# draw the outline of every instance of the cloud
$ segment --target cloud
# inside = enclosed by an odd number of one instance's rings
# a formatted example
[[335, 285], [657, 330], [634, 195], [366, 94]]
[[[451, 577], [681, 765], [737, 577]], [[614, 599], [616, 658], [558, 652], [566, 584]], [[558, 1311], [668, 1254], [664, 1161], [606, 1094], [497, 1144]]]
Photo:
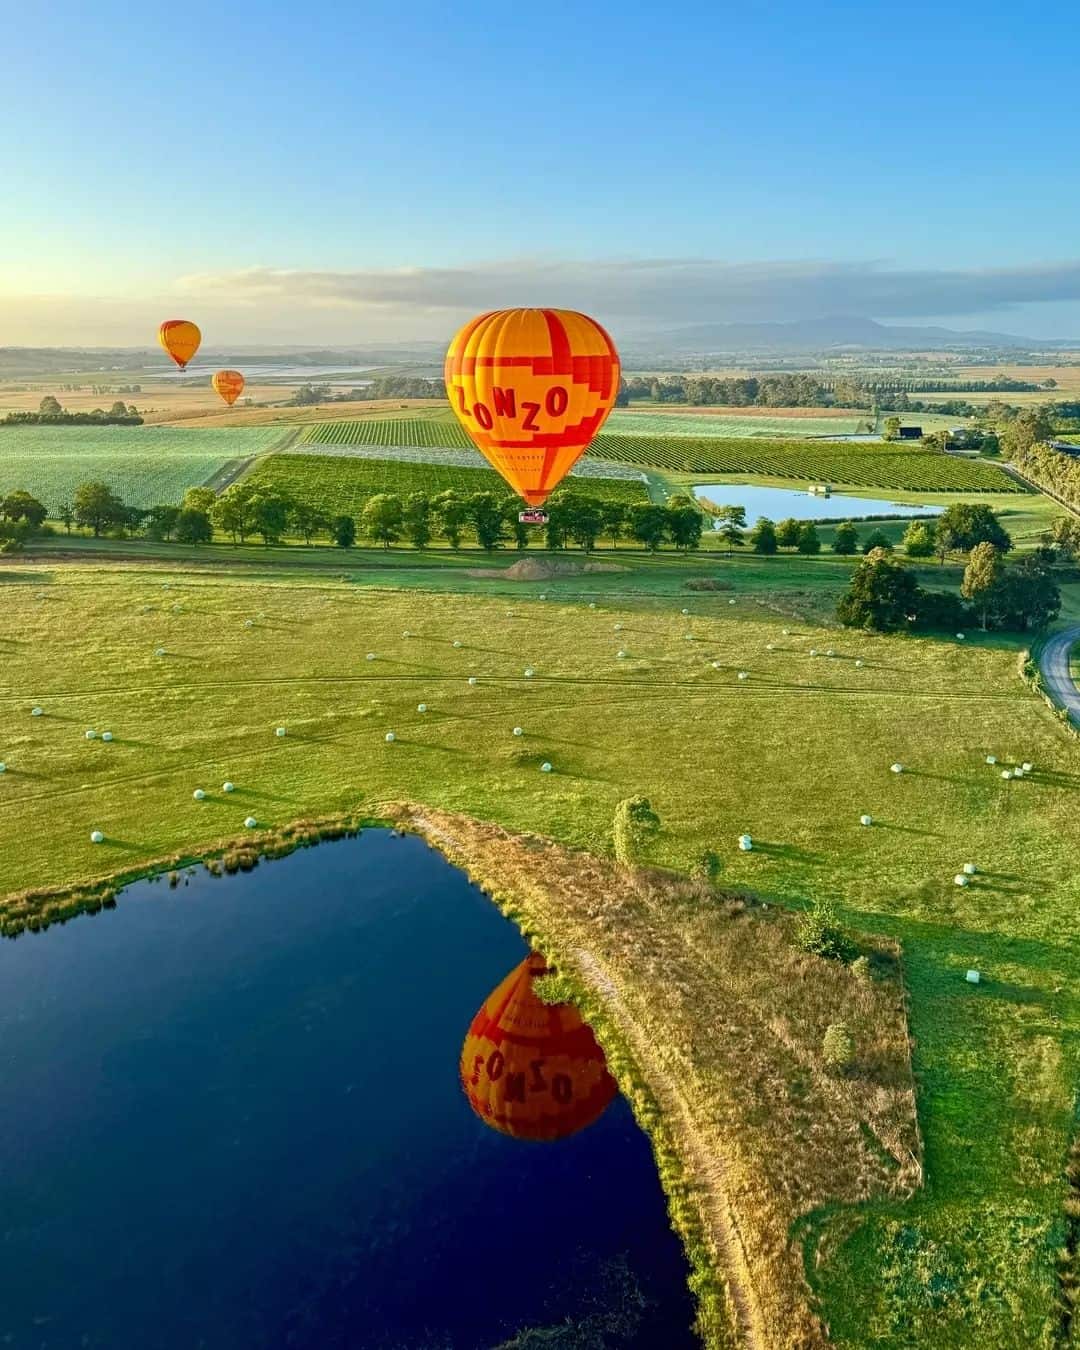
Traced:
[[592, 311], [624, 326], [645, 329], [705, 321], [790, 320], [840, 314], [887, 320], [991, 314], [1027, 304], [1080, 300], [1080, 261], [1031, 266], [982, 269], [902, 269], [879, 262], [788, 261], [737, 263], [695, 258], [581, 261], [527, 258], [446, 268], [430, 267], [344, 271], [290, 270], [261, 267], [184, 277], [177, 283], [180, 293], [222, 304], [249, 306], [278, 303], [324, 311], [345, 310], [399, 323], [411, 317], [418, 335], [436, 324], [441, 332], [450, 317], [517, 304], [552, 304]]

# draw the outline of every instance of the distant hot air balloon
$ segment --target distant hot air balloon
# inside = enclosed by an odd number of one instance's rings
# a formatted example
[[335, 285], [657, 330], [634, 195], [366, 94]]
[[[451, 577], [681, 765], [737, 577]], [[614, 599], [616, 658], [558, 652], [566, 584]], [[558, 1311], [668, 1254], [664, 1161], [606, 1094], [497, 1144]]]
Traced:
[[181, 369], [185, 368], [197, 351], [201, 341], [201, 332], [195, 324], [186, 320], [172, 319], [162, 323], [159, 330], [159, 343]]
[[474, 1018], [463, 1046], [460, 1065], [461, 1082], [471, 1107], [486, 1124], [512, 1137], [530, 1140], [552, 1140], [566, 1137], [596, 1121], [618, 1091], [604, 1058], [592, 1032], [572, 1004], [545, 1005], [531, 987], [535, 978], [548, 972], [544, 957], [533, 953], [496, 987]]
[[211, 381], [212, 387], [230, 407], [244, 390], [245, 382], [242, 374], [233, 370], [220, 370], [213, 375]]
[[479, 451], [530, 506], [539, 507], [583, 453], [610, 413], [619, 388], [620, 364], [614, 344], [603, 328], [586, 315], [566, 310], [524, 308], [485, 313], [467, 323], [450, 344], [445, 363], [445, 384], [452, 408]]

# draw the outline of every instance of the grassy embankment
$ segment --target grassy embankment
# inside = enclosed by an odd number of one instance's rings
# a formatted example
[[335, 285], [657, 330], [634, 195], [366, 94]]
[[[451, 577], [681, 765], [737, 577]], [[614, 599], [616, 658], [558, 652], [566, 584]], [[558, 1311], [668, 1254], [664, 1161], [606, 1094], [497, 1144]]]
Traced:
[[[248, 813], [269, 825], [403, 797], [606, 854], [614, 803], [632, 790], [647, 792], [665, 820], [653, 860], [685, 870], [708, 848], [724, 859], [724, 885], [788, 907], [831, 894], [857, 929], [886, 932], [902, 942], [909, 979], [928, 1185], [911, 1203], [873, 1206], [859, 1219], [818, 1212], [801, 1227], [823, 1314], [841, 1345], [1043, 1344], [1056, 1317], [1055, 1249], [1062, 1239], [1063, 1159], [1073, 1121], [1080, 959], [1075, 939], [1080, 748], [1016, 679], [1017, 644], [972, 636], [967, 643], [847, 634], [810, 626], [848, 566], [833, 559], [658, 560], [633, 571], [525, 587], [462, 578], [458, 559], [415, 571], [291, 569], [257, 559], [238, 566], [64, 566], [30, 558], [4, 567], [0, 694], [0, 844], [7, 890], [75, 881], [235, 836]], [[985, 755], [1037, 765], [1030, 779], [1004, 784]], [[708, 569], [734, 591], [692, 594], [679, 583]], [[967, 859], [981, 867], [973, 886], [956, 888], [951, 878]], [[113, 744], [84, 740], [86, 728], [113, 731]], [[743, 829], [759, 842], [749, 855], [734, 848]], [[978, 989], [963, 982], [969, 965], [985, 973]]]

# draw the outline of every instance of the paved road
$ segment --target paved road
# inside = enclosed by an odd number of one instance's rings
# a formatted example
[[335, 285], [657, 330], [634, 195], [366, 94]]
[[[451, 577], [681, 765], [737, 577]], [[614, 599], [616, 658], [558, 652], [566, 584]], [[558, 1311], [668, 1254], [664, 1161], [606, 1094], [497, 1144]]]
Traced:
[[1039, 662], [1045, 686], [1057, 704], [1069, 709], [1074, 722], [1080, 727], [1080, 690], [1070, 674], [1070, 652], [1074, 644], [1080, 641], [1080, 624], [1054, 635], [1043, 648]]

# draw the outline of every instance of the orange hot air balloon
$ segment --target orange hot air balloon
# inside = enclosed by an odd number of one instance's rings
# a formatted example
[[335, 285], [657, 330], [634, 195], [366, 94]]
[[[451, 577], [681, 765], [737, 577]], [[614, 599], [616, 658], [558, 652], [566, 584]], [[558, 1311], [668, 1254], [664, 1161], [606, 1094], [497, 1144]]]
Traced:
[[519, 965], [492, 992], [474, 1018], [464, 1042], [460, 1065], [461, 1082], [471, 1107], [486, 1124], [512, 1137], [530, 1140], [552, 1140], [567, 1137], [598, 1119], [617, 1092], [617, 1085], [607, 1069], [604, 1056], [591, 1030], [571, 1004], [545, 1005], [531, 987], [535, 978], [548, 972], [544, 957], [534, 953]]
[[212, 387], [230, 407], [242, 392], [245, 386], [245, 381], [242, 374], [233, 370], [220, 370], [213, 375], [211, 381]]
[[521, 308], [485, 313], [465, 324], [449, 346], [445, 363], [445, 385], [453, 410], [480, 452], [530, 506], [540, 506], [579, 458], [609, 415], [619, 389], [620, 361], [612, 340], [602, 327], [586, 315], [566, 310]]
[[159, 330], [159, 342], [166, 352], [181, 369], [185, 368], [197, 351], [201, 341], [201, 332], [195, 324], [185, 320], [174, 319], [163, 322]]

